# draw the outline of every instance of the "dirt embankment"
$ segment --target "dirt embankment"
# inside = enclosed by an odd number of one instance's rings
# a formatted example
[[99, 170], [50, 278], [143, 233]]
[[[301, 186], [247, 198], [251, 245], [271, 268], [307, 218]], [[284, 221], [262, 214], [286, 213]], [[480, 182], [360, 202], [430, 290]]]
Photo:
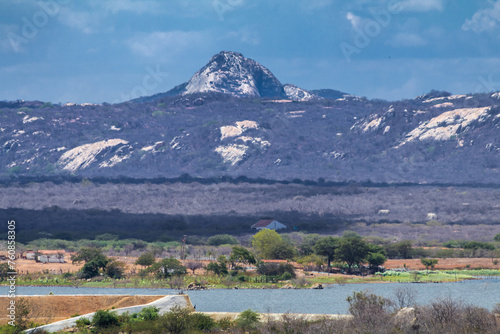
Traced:
[[[127, 296], [121, 295], [65, 296], [48, 295], [44, 296], [28, 296], [15, 298], [17, 311], [23, 303], [22, 298], [30, 305], [32, 312], [29, 318], [38, 323], [48, 323], [66, 319], [77, 314], [81, 315], [94, 312], [100, 309], [120, 308], [150, 303], [163, 297], [165, 297], [161, 295], [150, 296], [142, 295]], [[2, 296], [0, 299], [0, 310], [6, 310], [12, 298]], [[8, 322], [7, 311], [0, 313], [0, 323], [4, 324]]]
[[[500, 270], [500, 263], [495, 264], [491, 258], [445, 258], [447, 259], [440, 258], [434, 269], [441, 270], [466, 269], [495, 269]], [[388, 269], [402, 268], [406, 265], [407, 268], [413, 270], [422, 270], [426, 269], [419, 259], [402, 259], [400, 260], [388, 260], [383, 266]]]

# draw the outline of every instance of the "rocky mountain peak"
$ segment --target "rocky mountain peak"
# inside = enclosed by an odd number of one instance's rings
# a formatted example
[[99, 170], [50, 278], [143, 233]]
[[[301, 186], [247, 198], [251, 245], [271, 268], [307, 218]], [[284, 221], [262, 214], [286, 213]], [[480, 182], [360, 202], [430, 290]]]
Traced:
[[187, 94], [209, 92], [217, 92], [240, 96], [279, 97], [284, 97], [285, 93], [282, 85], [278, 79], [274, 76], [270, 70], [253, 60], [245, 57], [240, 53], [229, 51], [222, 51], [212, 57], [204, 67], [194, 74], [187, 84], [185, 89], [182, 93], [183, 95]]

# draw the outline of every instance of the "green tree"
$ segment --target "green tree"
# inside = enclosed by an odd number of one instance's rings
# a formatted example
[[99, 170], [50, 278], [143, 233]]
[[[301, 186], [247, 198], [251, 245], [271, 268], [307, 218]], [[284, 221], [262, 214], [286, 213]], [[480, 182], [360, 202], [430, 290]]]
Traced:
[[103, 254], [101, 249], [93, 247], [82, 247], [78, 253], [72, 256], [72, 263], [86, 262], [85, 263], [81, 270], [79, 275], [83, 278], [91, 278], [99, 275], [100, 269], [105, 270], [110, 260]]
[[277, 251], [284, 241], [280, 235], [276, 231], [268, 229], [262, 229], [252, 237], [252, 245], [255, 250], [260, 257], [266, 259], [273, 259], [273, 252]]
[[493, 244], [485, 242], [471, 241], [468, 242], [463, 245], [464, 250], [465, 249], [469, 249], [476, 250], [480, 249], [493, 250], [495, 249], [495, 246]]
[[393, 258], [408, 259], [412, 258], [413, 253], [412, 242], [409, 240], [404, 240], [399, 242], [391, 244], [385, 246], [385, 249], [389, 258]]
[[254, 264], [256, 263], [256, 260], [253, 254], [247, 249], [243, 247], [239, 246], [234, 246], [233, 245], [231, 254], [229, 258], [229, 262], [231, 263], [231, 267], [233, 268], [235, 267], [237, 263]]
[[349, 272], [352, 272], [352, 267], [361, 263], [365, 260], [369, 252], [369, 247], [365, 241], [359, 238], [355, 237], [350, 237], [346, 238], [341, 238], [339, 247], [336, 251], [336, 255], [339, 260], [346, 262], [349, 268]]
[[268, 263], [262, 262], [258, 264], [257, 269], [257, 274], [273, 277], [281, 276], [285, 274], [285, 273], [289, 273], [287, 275], [293, 278], [296, 277], [295, 269], [294, 269], [293, 265], [292, 265], [288, 263]]
[[226, 234], [222, 234], [220, 235], [215, 235], [211, 237], [207, 240], [207, 244], [211, 246], [218, 246], [226, 244], [233, 245], [235, 245], [239, 244], [238, 240], [234, 237], [230, 235]]
[[72, 263], [87, 262], [97, 258], [102, 257], [104, 256], [101, 249], [100, 249], [96, 247], [82, 247], [77, 253], [71, 256]]
[[143, 266], [144, 267], [148, 267], [152, 265], [156, 262], [155, 256], [152, 251], [151, 251], [141, 254], [135, 263], [137, 265]]
[[306, 234], [302, 239], [302, 240], [299, 246], [298, 245], [298, 250], [301, 256], [305, 256], [310, 255], [314, 253], [314, 246], [320, 238], [322, 237], [317, 234]]
[[327, 260], [327, 270], [330, 271], [330, 267], [331, 263], [334, 259], [336, 250], [340, 247], [340, 239], [329, 236], [322, 238], [317, 241], [313, 248], [315, 253], [318, 255], [326, 256]]
[[120, 261], [112, 260], [106, 265], [105, 272], [108, 277], [115, 279], [120, 279], [124, 277], [125, 268], [126, 264]]
[[10, 272], [9, 265], [6, 263], [1, 263], [0, 266], [0, 280], [3, 280], [9, 277], [8, 272]]
[[499, 233], [494, 236], [494, 241], [500, 242], [500, 233]]
[[181, 263], [181, 262], [176, 259], [172, 258], [166, 258], [152, 265], [148, 269], [148, 271], [156, 273], [157, 277], [162, 278], [168, 278], [174, 276], [182, 276], [187, 273], [187, 269]]
[[285, 241], [283, 241], [278, 243], [271, 246], [270, 249], [270, 258], [273, 259], [277, 259], [284, 260], [293, 259], [296, 255], [296, 249], [292, 244]]
[[375, 252], [377, 253], [370, 253], [368, 254], [366, 259], [372, 269], [377, 270], [379, 266], [383, 265], [386, 261], [387, 260], [385, 256], [381, 253]]
[[209, 271], [213, 272], [215, 275], [222, 276], [228, 275], [227, 262], [227, 261], [226, 257], [222, 255], [222, 256], [219, 257], [217, 262], [211, 262], [207, 265], [206, 270]]
[[434, 269], [435, 265], [438, 263], [438, 259], [422, 258], [420, 260], [422, 264], [426, 267], [427, 270], [429, 270], [429, 268]]

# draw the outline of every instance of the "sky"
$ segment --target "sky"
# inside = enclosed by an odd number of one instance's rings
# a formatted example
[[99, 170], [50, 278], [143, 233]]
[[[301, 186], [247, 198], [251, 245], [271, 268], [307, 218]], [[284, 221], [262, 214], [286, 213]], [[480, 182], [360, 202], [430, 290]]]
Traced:
[[114, 103], [167, 91], [177, 85], [185, 82], [215, 54], [223, 50], [237, 51], [269, 68], [282, 83], [291, 83], [306, 89], [330, 88], [360, 96], [390, 100], [412, 98], [436, 89], [458, 94], [500, 91], [500, 0], [225, 0], [2, 0], [0, 6], [0, 100], [38, 100], [56, 103]]

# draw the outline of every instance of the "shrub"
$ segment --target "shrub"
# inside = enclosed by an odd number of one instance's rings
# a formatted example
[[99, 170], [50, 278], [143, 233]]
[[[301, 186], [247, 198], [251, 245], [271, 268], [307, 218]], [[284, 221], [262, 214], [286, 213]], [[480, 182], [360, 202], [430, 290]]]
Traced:
[[232, 322], [231, 318], [227, 317], [224, 317], [216, 322], [216, 326], [222, 330], [226, 330], [233, 326], [233, 322]]
[[164, 314], [159, 317], [158, 322], [157, 328], [160, 333], [164, 333], [165, 332], [175, 334], [179, 334], [183, 333], [187, 331], [191, 328], [192, 324], [190, 314], [191, 316], [191, 312], [187, 309], [176, 306], [171, 309], [171, 311]]
[[256, 312], [250, 309], [249, 309], [240, 313], [235, 321], [236, 326], [244, 330], [248, 330], [255, 329], [260, 319], [260, 315]]
[[390, 325], [390, 312], [389, 308], [392, 306], [392, 302], [385, 298], [363, 291], [359, 292], [354, 292], [353, 295], [348, 297], [347, 300], [349, 304], [349, 311], [352, 316], [355, 323], [367, 329], [384, 325]]
[[295, 271], [292, 265], [287, 263], [286, 264], [282, 263], [278, 264], [279, 263], [260, 263], [257, 268], [257, 272], [258, 274], [267, 276], [276, 277], [281, 276], [287, 272], [291, 275], [287, 275], [288, 279], [295, 278], [296, 276]]
[[206, 315], [199, 313], [193, 313], [195, 314], [191, 314], [190, 319], [191, 325], [196, 329], [203, 331], [209, 331], [215, 328], [217, 324], [212, 318], [207, 315]]
[[283, 280], [289, 280], [295, 277], [289, 272], [287, 271], [282, 274], [280, 279]]
[[91, 321], [89, 319], [85, 318], [81, 318], [77, 320], [76, 321], [76, 327], [81, 330], [91, 325]]
[[118, 326], [119, 324], [119, 319], [116, 313], [108, 310], [99, 310], [93, 315], [91, 324], [98, 329], [113, 327]]
[[220, 235], [215, 235], [211, 237], [207, 240], [207, 244], [211, 246], [218, 246], [226, 244], [233, 245], [235, 245], [239, 244], [238, 240], [234, 237], [230, 235], [226, 234], [222, 234]]
[[125, 265], [126, 264], [120, 261], [113, 260], [108, 263], [108, 264], [105, 270], [106, 273], [110, 278], [119, 279], [124, 277]]
[[142, 320], [151, 321], [157, 320], [159, 316], [159, 308], [154, 306], [147, 306], [149, 307], [144, 307], [139, 313], [138, 315]]

